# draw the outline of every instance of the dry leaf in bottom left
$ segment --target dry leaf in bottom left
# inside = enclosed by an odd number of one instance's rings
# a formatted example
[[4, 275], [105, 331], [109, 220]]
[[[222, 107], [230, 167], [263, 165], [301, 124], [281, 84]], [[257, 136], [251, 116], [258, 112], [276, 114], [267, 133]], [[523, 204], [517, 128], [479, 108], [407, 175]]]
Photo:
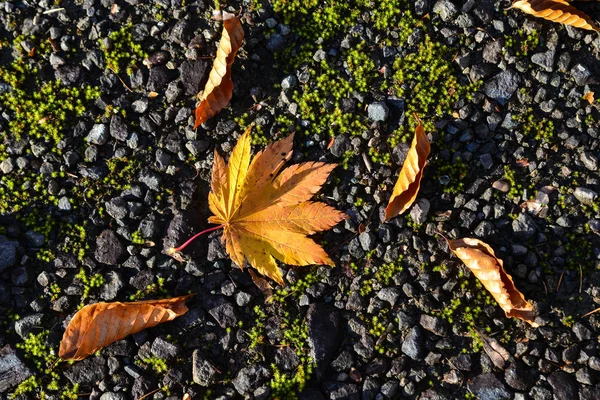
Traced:
[[192, 295], [187, 295], [168, 299], [143, 301], [124, 303], [119, 302], [107, 303], [103, 302], [85, 306], [75, 314], [64, 333], [59, 350], [59, 357], [65, 360], [79, 361], [108, 345], [129, 335], [171, 320], [186, 313], [188, 309], [184, 301]]
[[491, 294], [505, 312], [507, 317], [514, 317], [522, 320], [528, 323], [533, 327], [539, 326], [534, 321], [534, 314], [533, 307], [516, 288], [510, 275], [504, 270], [502, 261], [496, 257], [491, 247], [478, 239], [466, 238], [455, 240], [448, 240], [448, 244], [450, 248], [466, 265], [480, 281]]

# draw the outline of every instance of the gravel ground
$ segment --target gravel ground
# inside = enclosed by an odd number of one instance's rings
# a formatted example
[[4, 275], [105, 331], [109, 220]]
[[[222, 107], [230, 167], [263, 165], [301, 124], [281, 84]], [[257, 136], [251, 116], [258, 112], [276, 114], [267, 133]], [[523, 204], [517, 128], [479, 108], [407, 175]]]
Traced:
[[[222, 27], [210, 18], [214, 4], [207, 0], [128, 0], [34, 1], [0, 1], [0, 398], [130, 398], [179, 399], [288, 398], [313, 399], [600, 399], [600, 313], [582, 317], [600, 304], [599, 103], [584, 100], [585, 93], [600, 92], [600, 36], [525, 15], [504, 1], [444, 0], [255, 1], [230, 2], [227, 8], [240, 13], [246, 37], [233, 68], [234, 94], [229, 107], [194, 131], [193, 125], [194, 96], [204, 87]], [[340, 163], [318, 197], [348, 214], [350, 219], [317, 238], [338, 266], [292, 268], [282, 265], [287, 287], [275, 289], [268, 303], [246, 273], [230, 263], [216, 232], [195, 242], [182, 264], [162, 253], [208, 225], [207, 197], [214, 149], [226, 156], [249, 123], [254, 123], [255, 150], [295, 130], [295, 162], [314, 160]], [[186, 316], [120, 340], [81, 362], [56, 364], [58, 345], [66, 323], [79, 306], [95, 302], [159, 298], [194, 293]], [[520, 290], [537, 308], [539, 329], [508, 318], [435, 232], [454, 238], [477, 237], [491, 245]], [[384, 210], [413, 133], [416, 113], [424, 122], [433, 146], [417, 202], [407, 214], [383, 224]], [[487, 345], [492, 341], [509, 353], [501, 363]], [[600, 17], [600, 5], [581, 2], [581, 9]]]

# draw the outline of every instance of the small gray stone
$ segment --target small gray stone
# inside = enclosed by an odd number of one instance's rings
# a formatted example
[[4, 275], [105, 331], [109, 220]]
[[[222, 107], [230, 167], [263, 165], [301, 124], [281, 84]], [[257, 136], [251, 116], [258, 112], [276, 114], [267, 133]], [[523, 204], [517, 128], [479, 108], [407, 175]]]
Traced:
[[63, 370], [63, 374], [73, 383], [85, 384], [95, 386], [97, 383], [105, 378], [107, 371], [106, 360], [102, 357], [89, 357], [81, 361], [74, 363]]
[[468, 386], [469, 390], [476, 395], [479, 400], [502, 400], [512, 398], [511, 394], [507, 390], [505, 386], [494, 374], [488, 373], [484, 373], [472, 379]]
[[202, 353], [198, 350], [194, 350], [193, 355], [192, 367], [192, 371], [193, 381], [198, 385], [207, 387], [211, 385], [216, 382], [217, 371], [208, 360], [202, 358]]
[[411, 209], [410, 214], [411, 218], [416, 224], [421, 225], [426, 222], [427, 218], [430, 208], [430, 203], [427, 199], [419, 198], [415, 202]]
[[142, 114], [146, 112], [148, 108], [148, 100], [144, 98], [145, 99], [140, 99], [133, 102], [131, 105], [133, 111], [139, 114]]
[[531, 217], [528, 214], [522, 213], [512, 222], [512, 227], [514, 232], [517, 237], [521, 239], [526, 240], [532, 237], [537, 231], [537, 227]]
[[310, 355], [316, 364], [316, 378], [321, 380], [328, 367], [338, 347], [343, 335], [343, 328], [339, 312], [333, 308], [323, 303], [314, 303], [309, 306], [306, 316], [306, 320], [308, 325], [308, 341], [311, 351]]
[[125, 218], [128, 214], [127, 203], [122, 197], [115, 197], [109, 201], [105, 202], [105, 207], [108, 214], [112, 217], [117, 220], [121, 220]]
[[480, 161], [482, 165], [486, 170], [490, 169], [494, 165], [492, 157], [489, 153], [485, 153], [480, 156]]
[[190, 152], [193, 156], [197, 156], [198, 154], [202, 153], [207, 150], [209, 146], [209, 142], [206, 140], [191, 140], [186, 143], [186, 147]]
[[66, 211], [70, 211], [72, 207], [71, 206], [70, 200], [68, 197], [64, 196], [63, 196], [59, 199], [58, 206], [59, 210]]
[[203, 306], [222, 328], [231, 327], [237, 325], [238, 318], [233, 307], [223, 296], [217, 295], [206, 296], [204, 300]]
[[0, 348], [0, 393], [4, 393], [11, 388], [16, 386], [23, 381], [33, 375], [32, 373], [19, 357], [11, 344]]
[[446, 326], [440, 318], [424, 314], [420, 318], [420, 325], [425, 329], [437, 335], [442, 337], [446, 336], [447, 331]]
[[598, 170], [598, 157], [592, 153], [587, 151], [585, 151], [580, 154], [580, 159], [581, 161], [588, 170], [594, 171]]
[[587, 188], [577, 187], [574, 192], [574, 196], [583, 204], [588, 205], [592, 205], [597, 198], [598, 198], [598, 194], [594, 191], [590, 189]]
[[249, 393], [253, 386], [255, 387], [268, 379], [271, 375], [269, 371], [263, 366], [259, 364], [253, 364], [249, 366], [242, 368], [232, 382], [235, 388], [240, 395], [244, 396]]
[[571, 75], [574, 79], [577, 85], [582, 86], [586, 85], [588, 81], [588, 80], [591, 76], [592, 75], [588, 68], [581, 64], [576, 64], [571, 70]]
[[413, 326], [405, 338], [402, 344], [401, 350], [405, 354], [414, 360], [419, 360], [423, 358], [422, 335], [420, 328], [417, 326]]
[[387, 120], [389, 113], [389, 109], [385, 102], [376, 102], [369, 105], [367, 110], [369, 119], [373, 121], [380, 122]]
[[122, 392], [104, 392], [101, 397], [100, 395], [100, 400], [127, 400], [128, 398], [126, 394]]
[[4, 174], [8, 174], [13, 171], [14, 167], [14, 162], [12, 158], [8, 157], [1, 163], [0, 164], [0, 169]]
[[360, 234], [358, 238], [361, 246], [364, 251], [368, 251], [372, 250], [375, 246], [375, 244], [376, 240], [374, 235], [370, 232], [362, 232], [364, 233]]
[[125, 285], [120, 274], [115, 271], [110, 271], [105, 274], [105, 283], [102, 287], [100, 293], [100, 298], [106, 301], [110, 301], [115, 299], [117, 297], [118, 293]]
[[40, 313], [29, 315], [20, 319], [15, 322], [15, 331], [21, 338], [26, 339], [29, 333], [33, 332], [35, 328], [41, 326], [42, 319], [44, 315]]
[[557, 400], [570, 400], [578, 398], [578, 393], [577, 386], [572, 377], [568, 374], [562, 371], [558, 371], [551, 374], [547, 379], [549, 383], [553, 390], [554, 398]]
[[532, 63], [536, 64], [542, 67], [548, 72], [553, 72], [553, 66], [555, 58], [556, 52], [555, 50], [548, 50], [547, 52], [534, 54], [531, 58]]
[[435, 4], [433, 8], [433, 12], [440, 15], [440, 16], [443, 21], [447, 21], [453, 18], [457, 15], [458, 11], [457, 7], [452, 1], [448, 0], [438, 0]]
[[15, 265], [18, 245], [18, 242], [14, 241], [8, 241], [5, 237], [0, 235], [0, 272], [6, 269]]
[[487, 96], [497, 101], [502, 105], [506, 104], [519, 86], [521, 79], [520, 75], [516, 72], [512, 70], [506, 70], [501, 72], [485, 83], [483, 90]]
[[122, 256], [126, 254], [126, 250], [125, 248], [114, 231], [107, 229], [102, 232], [98, 237], [96, 241], [97, 247], [95, 253], [94, 253], [96, 261], [110, 265], [117, 265]]
[[108, 139], [108, 130], [106, 124], [94, 124], [94, 125], [88, 134], [86, 138], [87, 141], [93, 144], [102, 145], [106, 143]]
[[391, 287], [387, 287], [382, 289], [377, 293], [377, 298], [384, 301], [388, 302], [392, 307], [394, 306], [401, 293], [399, 289], [397, 288]]
[[160, 337], [157, 337], [153, 342], [151, 348], [151, 353], [156, 357], [161, 359], [170, 360], [174, 359], [179, 353], [179, 347], [167, 341]]
[[281, 85], [281, 86], [283, 90], [287, 90], [291, 88], [296, 87], [298, 83], [297, 77], [294, 75], [288, 75], [282, 80]]
[[271, 36], [268, 40], [266, 46], [269, 50], [275, 53], [277, 53], [285, 49], [286, 44], [286, 40], [285, 39], [282, 35], [275, 33], [271, 35]]

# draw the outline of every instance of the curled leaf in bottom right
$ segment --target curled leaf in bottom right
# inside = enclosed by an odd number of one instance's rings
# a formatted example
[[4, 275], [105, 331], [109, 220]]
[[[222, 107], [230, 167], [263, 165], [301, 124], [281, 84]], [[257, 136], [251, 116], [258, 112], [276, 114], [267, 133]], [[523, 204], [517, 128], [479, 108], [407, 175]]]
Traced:
[[528, 323], [533, 327], [538, 327], [539, 325], [533, 321], [535, 317], [533, 307], [516, 288], [510, 275], [504, 270], [502, 261], [496, 257], [491, 247], [485, 243], [477, 239], [469, 238], [454, 240], [447, 240], [449, 246], [456, 256], [460, 258], [479, 280], [494, 298], [505, 312], [506, 316], [520, 319]]

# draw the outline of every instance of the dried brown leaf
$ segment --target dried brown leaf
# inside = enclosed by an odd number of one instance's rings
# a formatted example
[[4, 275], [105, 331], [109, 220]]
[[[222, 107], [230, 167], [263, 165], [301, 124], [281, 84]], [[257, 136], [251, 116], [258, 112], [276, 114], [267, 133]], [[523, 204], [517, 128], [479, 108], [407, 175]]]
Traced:
[[117, 302], [107, 303], [103, 302], [85, 306], [75, 314], [65, 331], [59, 348], [59, 357], [66, 360], [81, 360], [108, 345], [129, 335], [171, 320], [186, 313], [188, 309], [184, 301], [192, 295], [187, 295], [168, 299], [143, 301], [125, 303]]
[[195, 111], [195, 122], [194, 129], [212, 117], [224, 108], [228, 103], [232, 96], [233, 90], [233, 82], [231, 78], [231, 68], [244, 37], [244, 32], [239, 19], [233, 14], [227, 12], [223, 12], [222, 17], [224, 26], [213, 66], [203, 92], [199, 99], [200, 103]]
[[252, 269], [248, 269], [250, 274], [253, 282], [263, 294], [265, 298], [265, 302], [269, 302], [271, 299], [273, 294], [272, 287], [269, 282], [265, 279], [258, 276]]
[[594, 100], [595, 100], [594, 96], [594, 92], [590, 91], [590, 92], [585, 93], [583, 97], [584, 100], [588, 101], [589, 104], [593, 104]]
[[573, 26], [573, 27], [596, 31], [600, 32], [600, 29], [588, 15], [574, 7], [566, 1], [562, 0], [515, 0], [512, 4], [511, 8], [516, 8], [528, 14], [541, 18], [555, 22]]
[[534, 327], [539, 326], [534, 321], [534, 316], [533, 307], [515, 287], [511, 276], [507, 274], [503, 267], [503, 262], [495, 256], [491, 247], [485, 243], [477, 239], [469, 238], [454, 240], [448, 240], [448, 245], [455, 255], [459, 257], [491, 294], [505, 312], [507, 317], [514, 317], [522, 320]]
[[482, 333], [482, 332], [476, 329], [477, 334], [479, 335], [481, 340], [483, 344], [483, 348], [486, 353], [489, 357], [494, 365], [498, 368], [504, 370], [507, 361], [508, 361], [512, 358], [510, 354], [507, 350], [503, 348], [499, 341]]
[[412, 204], [416, 198], [420, 187], [420, 183], [424, 167], [428, 156], [430, 152], [430, 143], [424, 130], [423, 126], [420, 121], [415, 130], [415, 134], [410, 148], [394, 188], [388, 205], [386, 208], [386, 221], [405, 212]]

